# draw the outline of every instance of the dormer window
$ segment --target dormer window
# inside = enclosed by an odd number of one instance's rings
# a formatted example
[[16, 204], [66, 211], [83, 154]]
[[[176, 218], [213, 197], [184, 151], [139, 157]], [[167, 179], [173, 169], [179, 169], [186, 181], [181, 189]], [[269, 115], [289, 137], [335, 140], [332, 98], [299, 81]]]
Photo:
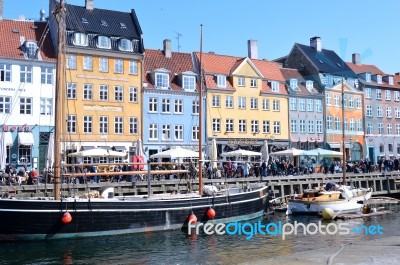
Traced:
[[74, 39], [73, 41], [75, 45], [82, 46], [88, 46], [88, 39], [86, 34], [78, 32], [74, 33]]
[[279, 82], [275, 81], [271, 81], [271, 88], [272, 92], [279, 92]]
[[196, 81], [194, 76], [191, 76], [183, 75], [182, 80], [183, 78], [182, 83], [183, 87], [182, 88], [186, 91], [190, 91], [194, 92], [195, 91], [195, 87]]
[[89, 23], [87, 19], [87, 18], [82, 17], [81, 20], [82, 23], [84, 24], [88, 24]]
[[293, 90], [298, 90], [298, 80], [293, 78], [291, 79], [290, 80], [290, 88]]
[[382, 76], [381, 75], [377, 75], [377, 83], [381, 84], [382, 82]]
[[38, 48], [35, 42], [32, 42], [28, 41], [25, 43], [26, 55], [29, 59], [37, 59], [37, 52]]
[[371, 82], [371, 74], [370, 73], [366, 73], [365, 76], [366, 83], [367, 82]]
[[121, 28], [126, 29], [127, 28], [125, 23], [119, 22], [121, 23], [119, 23]]
[[306, 81], [306, 86], [307, 90], [311, 92], [312, 91], [314, 90], [313, 85], [313, 81], [309, 80]]
[[393, 76], [389, 76], [388, 79], [388, 83], [391, 85], [393, 85]]
[[132, 41], [128, 39], [123, 38], [119, 40], [119, 49], [122, 51], [131, 51], [133, 50], [132, 45]]
[[108, 26], [108, 24], [105, 20], [101, 20], [101, 25], [104, 26]]
[[169, 87], [169, 75], [166, 73], [155, 73], [155, 84], [157, 88], [162, 89], [168, 89]]
[[217, 86], [220, 87], [225, 88], [226, 86], [226, 76], [224, 75], [217, 75]]
[[109, 38], [105, 36], [98, 36], [97, 39], [97, 47], [99, 48], [110, 49], [111, 47], [111, 43]]

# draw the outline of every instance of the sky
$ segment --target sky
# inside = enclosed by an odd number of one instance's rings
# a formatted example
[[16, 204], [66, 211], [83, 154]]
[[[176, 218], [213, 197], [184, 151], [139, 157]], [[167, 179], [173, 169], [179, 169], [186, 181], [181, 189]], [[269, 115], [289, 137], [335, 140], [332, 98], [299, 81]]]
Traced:
[[[360, 53], [362, 64], [373, 64], [389, 75], [400, 72], [400, 18], [399, 14], [400, 6], [400, 0], [337, 0], [333, 1], [323, 0], [248, 0], [244, 1], [234, 0], [203, 0], [199, 1], [185, 0], [94, 0], [94, 7], [98, 8], [128, 12], [134, 9], [142, 29], [145, 48], [152, 49], [162, 49], [162, 43], [164, 39], [171, 39], [173, 51], [189, 52], [200, 51], [200, 41], [201, 23], [203, 34], [203, 52], [213, 52], [220, 54], [244, 57], [248, 55], [247, 40], [256, 40], [258, 44], [258, 57], [262, 59], [273, 60], [288, 54], [295, 43], [309, 45], [309, 38], [316, 36], [321, 37], [323, 48], [333, 50], [344, 60], [350, 62], [353, 53]], [[48, 0], [4, 0], [3, 15], [5, 19], [17, 19], [22, 15], [27, 19], [38, 19], [40, 9], [44, 9], [48, 17]], [[86, 0], [65, 0], [70, 4], [84, 6]]]

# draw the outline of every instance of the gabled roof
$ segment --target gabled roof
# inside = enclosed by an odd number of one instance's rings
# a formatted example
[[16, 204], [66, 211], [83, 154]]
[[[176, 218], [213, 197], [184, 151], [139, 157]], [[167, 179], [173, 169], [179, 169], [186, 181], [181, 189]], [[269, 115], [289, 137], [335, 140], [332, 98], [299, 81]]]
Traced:
[[[25, 60], [24, 55], [22, 51], [22, 45], [21, 40], [25, 39], [27, 41], [33, 41], [39, 46], [40, 56], [43, 61], [53, 62], [53, 64], [56, 60], [55, 52], [52, 43], [50, 33], [48, 30], [48, 26], [46, 29], [47, 22], [20, 21], [10, 20], [2, 20], [0, 23], [0, 30], [3, 41], [0, 42], [0, 57], [3, 58], [18, 59]], [[41, 45], [42, 38], [45, 38]], [[33, 59], [25, 59], [27, 60], [31, 60]]]
[[[89, 10], [84, 7], [67, 4], [66, 7], [67, 11], [66, 22], [66, 29], [87, 33], [95, 33], [107, 36], [118, 36], [120, 37], [140, 39], [142, 34], [141, 28], [139, 24], [134, 9], [131, 13], [94, 8], [95, 9]], [[104, 21], [106, 25], [102, 25], [102, 21]], [[83, 23], [84, 19], [88, 23]]]
[[178, 79], [180, 74], [184, 73], [188, 74], [189, 73], [191, 74], [196, 72], [192, 58], [192, 54], [188, 53], [176, 52], [172, 52], [170, 58], [164, 56], [164, 51], [158, 50], [146, 49], [144, 59], [144, 79], [143, 81], [147, 83], [146, 89], [150, 89], [154, 88], [154, 83], [151, 78], [151, 73], [158, 69], [165, 69], [170, 71], [170, 86], [172, 90], [182, 91], [182, 87]]
[[[319, 94], [318, 89], [317, 90], [314, 86], [314, 91], [312, 92], [311, 92], [306, 88], [305, 84], [306, 80], [303, 76], [297, 69], [285, 68], [281, 68], [282, 75], [283, 75], [286, 81], [288, 81], [291, 79], [297, 79], [298, 81], [298, 86], [299, 90], [293, 91], [290, 87], [290, 86], [289, 82], [286, 82], [286, 85], [289, 92], [290, 90], [289, 94], [302, 95], [314, 95]], [[313, 85], [316, 86], [315, 82], [313, 82]], [[314, 80], [309, 80], [312, 81]]]
[[367, 73], [367, 72], [371, 74], [372, 75], [381, 75], [382, 77], [389, 76], [393, 76], [393, 85], [391, 85], [383, 79], [382, 78], [382, 83], [378, 83], [371, 78], [371, 82], [368, 82], [362, 78], [358, 78], [360, 82], [365, 85], [391, 88], [395, 88], [400, 89], [400, 86], [398, 82], [396, 82], [396, 79], [394, 75], [389, 75], [380, 70], [376, 65], [355, 64], [347, 62], [346, 64], [357, 74]]
[[352, 78], [357, 78], [356, 74], [349, 68], [346, 64], [334, 51], [325, 49], [321, 49], [321, 51], [317, 51], [317, 50], [309, 46], [297, 43], [295, 43], [295, 47], [298, 47], [303, 53], [312, 63], [316, 67], [320, 73], [328, 73], [339, 76], [351, 77]]

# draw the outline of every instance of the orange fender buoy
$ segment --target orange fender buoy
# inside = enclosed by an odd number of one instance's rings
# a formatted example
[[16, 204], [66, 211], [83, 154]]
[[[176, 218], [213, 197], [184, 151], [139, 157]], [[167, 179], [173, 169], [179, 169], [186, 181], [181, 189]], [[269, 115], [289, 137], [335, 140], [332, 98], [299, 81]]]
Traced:
[[72, 217], [70, 213], [69, 212], [65, 212], [62, 217], [62, 221], [64, 224], [68, 224], [72, 221]]
[[188, 216], [187, 221], [189, 223], [195, 223], [197, 222], [197, 218], [195, 214], [193, 213], [192, 213]]
[[209, 219], [214, 219], [216, 214], [215, 210], [214, 209], [210, 207], [207, 211], [206, 214]]

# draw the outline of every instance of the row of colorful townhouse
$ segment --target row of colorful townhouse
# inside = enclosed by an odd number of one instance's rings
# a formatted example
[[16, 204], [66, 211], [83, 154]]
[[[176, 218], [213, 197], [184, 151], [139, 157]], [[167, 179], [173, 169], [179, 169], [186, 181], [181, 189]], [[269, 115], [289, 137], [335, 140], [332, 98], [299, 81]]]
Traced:
[[[140, 25], [134, 11], [124, 12], [93, 8], [93, 1], [86, 1], [86, 6], [66, 5], [67, 14], [66, 97], [65, 128], [68, 135], [61, 141], [63, 158], [67, 163], [91, 162], [100, 163], [109, 161], [101, 157], [76, 158], [68, 155], [77, 151], [95, 148], [110, 149], [126, 153], [128, 157], [113, 159], [120, 162], [134, 155], [137, 140], [141, 139], [147, 157], [164, 150], [178, 146], [199, 151], [199, 138], [202, 134], [203, 150], [206, 154], [212, 139], [216, 139], [218, 154], [238, 148], [258, 151], [266, 140], [271, 152], [293, 147], [306, 150], [321, 147], [345, 152], [349, 160], [369, 159], [375, 163], [380, 156], [388, 157], [400, 155], [400, 76], [385, 74], [375, 66], [362, 64], [358, 54], [353, 54], [352, 62], [345, 62], [332, 50], [323, 49], [321, 37], [311, 37], [309, 45], [295, 43], [287, 56], [271, 61], [258, 58], [258, 43], [254, 40], [248, 40], [248, 57], [243, 57], [196, 52], [188, 53], [171, 51], [171, 40], [164, 40], [162, 49], [145, 49]], [[0, 20], [1, 32], [7, 41], [0, 43], [0, 131], [5, 143], [8, 163], [43, 169], [46, 165], [47, 150], [54, 127], [54, 103], [57, 26], [54, 17], [45, 18], [43, 13], [38, 21]], [[53, 10], [56, 1], [50, 0], [49, 10]], [[204, 91], [201, 105], [199, 95], [200, 88]], [[201, 60], [202, 78], [199, 78]], [[200, 111], [203, 118], [199, 124]]]

